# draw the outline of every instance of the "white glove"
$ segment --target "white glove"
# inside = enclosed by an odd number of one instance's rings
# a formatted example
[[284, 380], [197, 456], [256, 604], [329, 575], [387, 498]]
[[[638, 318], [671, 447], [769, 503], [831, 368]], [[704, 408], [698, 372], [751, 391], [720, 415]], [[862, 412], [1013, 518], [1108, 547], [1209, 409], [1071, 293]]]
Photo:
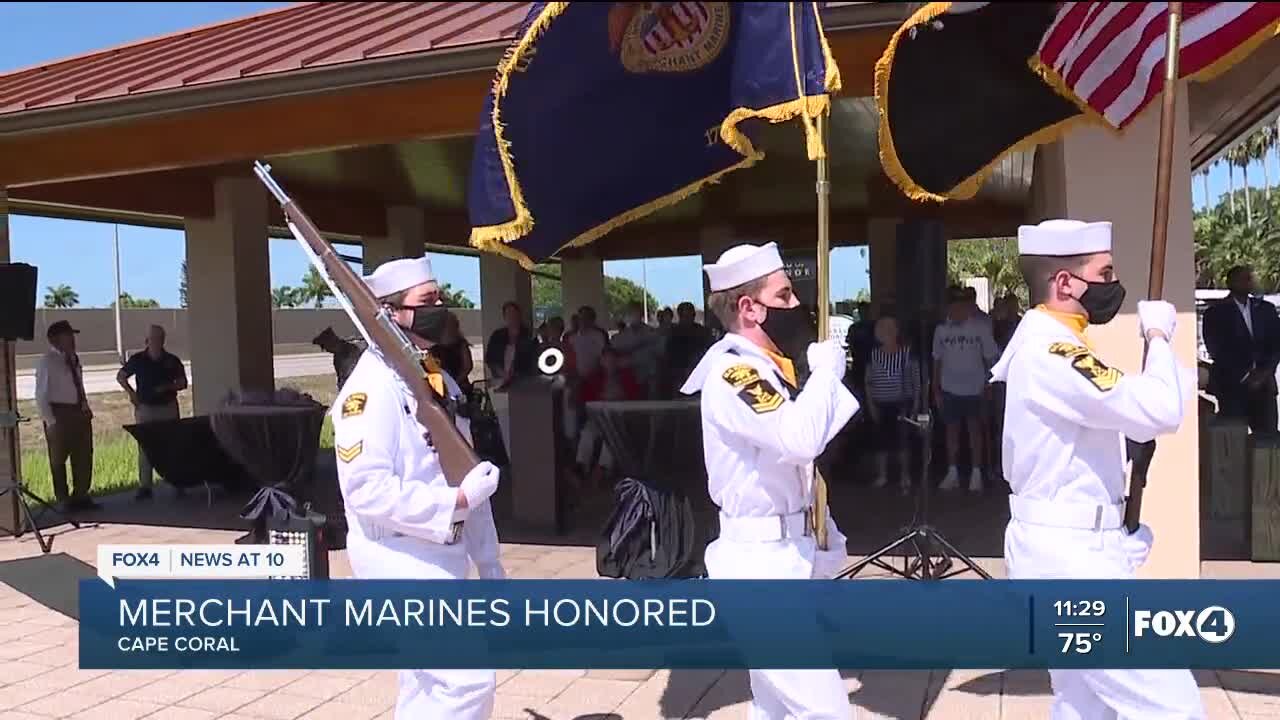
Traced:
[[1140, 321], [1142, 338], [1145, 338], [1150, 330], [1159, 330], [1172, 342], [1176, 325], [1176, 310], [1172, 304], [1164, 301], [1139, 301], [1138, 306], [1138, 313]]
[[807, 359], [810, 372], [814, 373], [824, 369], [835, 374], [838, 379], [842, 379], [846, 369], [847, 357], [845, 351], [839, 342], [835, 340], [828, 340], [810, 344], [807, 350]]
[[482, 461], [465, 476], [459, 488], [467, 499], [468, 508], [473, 509], [489, 499], [497, 490], [500, 477], [500, 469], [488, 461]]
[[1138, 530], [1132, 534], [1125, 533], [1120, 544], [1131, 565], [1131, 568], [1135, 571], [1145, 563], [1150, 553], [1154, 539], [1151, 529], [1146, 524], [1140, 524]]

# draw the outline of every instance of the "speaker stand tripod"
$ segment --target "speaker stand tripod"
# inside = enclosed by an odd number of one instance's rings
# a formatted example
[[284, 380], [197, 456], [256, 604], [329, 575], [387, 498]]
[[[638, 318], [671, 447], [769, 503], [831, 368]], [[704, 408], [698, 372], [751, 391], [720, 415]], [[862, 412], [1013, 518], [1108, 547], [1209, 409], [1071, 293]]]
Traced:
[[[6, 403], [8, 407], [0, 408], [0, 432], [8, 446], [9, 457], [15, 471], [11, 481], [0, 487], [0, 500], [12, 494], [16, 509], [13, 536], [18, 539], [29, 528], [35, 536], [44, 554], [50, 553], [51, 540], [47, 540], [42, 533], [31, 511], [31, 503], [35, 504], [78, 529], [81, 525], [73, 519], [66, 517], [47, 501], [31, 492], [21, 484], [16, 472], [19, 447], [17, 441], [17, 431], [19, 423], [28, 420], [19, 416], [10, 393], [10, 402]], [[11, 345], [9, 340], [0, 338], [0, 358], [5, 366], [0, 382], [8, 382], [12, 372], [9, 363]]]
[[[919, 511], [911, 525], [904, 529], [902, 535], [885, 546], [839, 573], [835, 579], [847, 579], [853, 577], [869, 566], [873, 565], [891, 574], [905, 579], [920, 580], [940, 580], [971, 571], [990, 581], [991, 576], [967, 556], [952, 545], [939, 531], [928, 524], [929, 499], [932, 480], [930, 473], [932, 457], [932, 422], [929, 414], [925, 413], [914, 419], [905, 417], [900, 420], [918, 429], [922, 443], [922, 470], [918, 497]], [[903, 546], [909, 546], [909, 550], [903, 555], [901, 569], [890, 564], [885, 560], [889, 554]], [[952, 570], [955, 559], [966, 566]]]

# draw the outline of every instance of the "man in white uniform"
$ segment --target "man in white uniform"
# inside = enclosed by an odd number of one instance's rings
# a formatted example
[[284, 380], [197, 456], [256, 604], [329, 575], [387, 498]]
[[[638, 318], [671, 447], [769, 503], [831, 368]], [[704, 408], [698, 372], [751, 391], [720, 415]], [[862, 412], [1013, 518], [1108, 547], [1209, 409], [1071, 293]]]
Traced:
[[[354, 574], [360, 578], [395, 579], [465, 579], [472, 561], [482, 579], [505, 578], [489, 500], [498, 487], [499, 470], [483, 461], [456, 488], [448, 486], [425, 429], [415, 420], [416, 400], [390, 365], [373, 349], [363, 353], [335, 402], [332, 412], [339, 481], [349, 526], [348, 551]], [[485, 720], [492, 714], [497, 674], [490, 670], [401, 670], [396, 714], [397, 720]], [[364, 280], [414, 341], [427, 346], [444, 324], [437, 315], [448, 312], [431, 298], [438, 287], [427, 257], [387, 262]], [[429, 384], [441, 399], [460, 396], [457, 384], [436, 365], [430, 363], [423, 369]], [[448, 659], [448, 648], [439, 648], [442, 662]]]
[[[800, 307], [774, 242], [763, 246], [741, 245], [724, 252], [715, 264], [705, 267], [712, 292], [708, 304], [728, 333], [708, 350], [681, 390], [687, 394], [701, 393], [702, 430], [710, 496], [720, 509], [720, 536], [706, 548], [705, 565], [711, 579], [802, 579], [834, 577], [846, 559], [845, 539], [828, 513], [829, 550], [818, 551], [813, 535], [811, 511], [815, 459], [860, 408], [856, 398], [841, 384], [846, 362], [844, 349], [835, 341], [813, 342], [817, 336], [807, 309]], [[750, 716], [754, 720], [845, 720], [854, 716], [841, 678], [834, 670], [751, 670], [750, 681], [753, 697]], [[794, 362], [797, 357], [807, 357], [810, 375], [803, 391], [799, 391]]]
[[[1005, 558], [1011, 579], [1132, 579], [1149, 554], [1153, 535], [1145, 525], [1132, 535], [1123, 528], [1125, 488], [1126, 438], [1142, 443], [1176, 430], [1183, 419], [1184, 388], [1170, 343], [1175, 327], [1175, 309], [1167, 302], [1138, 302], [1141, 332], [1147, 346], [1143, 374], [1128, 377], [1097, 359], [1085, 334], [1086, 325], [1110, 322], [1122, 305], [1125, 291], [1113, 275], [1111, 223], [1053, 220], [1019, 229], [1020, 264], [1034, 307], [1023, 318], [993, 372], [994, 380], [1007, 382], [1002, 468], [1013, 492], [1010, 501], [1012, 519], [1006, 531]], [[1050, 670], [1055, 699], [1051, 716], [1057, 720], [1136, 719], [1148, 720], [1202, 718], [1204, 714], [1197, 684], [1187, 670]]]

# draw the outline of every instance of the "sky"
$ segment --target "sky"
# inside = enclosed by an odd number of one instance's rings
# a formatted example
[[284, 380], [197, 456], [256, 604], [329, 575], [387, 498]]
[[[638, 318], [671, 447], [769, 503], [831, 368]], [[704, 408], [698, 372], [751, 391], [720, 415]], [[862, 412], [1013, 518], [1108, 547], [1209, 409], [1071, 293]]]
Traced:
[[[238, 2], [120, 2], [76, 3], [5, 2], [0, 3], [0, 73], [277, 7], [288, 3]], [[38, 266], [40, 295], [45, 287], [67, 284], [77, 291], [83, 307], [105, 307], [114, 299], [113, 242], [116, 225], [15, 216], [10, 218], [12, 260]], [[122, 290], [137, 298], [153, 298], [165, 307], [177, 307], [180, 267], [185, 251], [182, 232], [119, 225]], [[645, 286], [665, 306], [688, 300], [701, 304], [701, 259], [688, 257], [606, 262], [605, 274], [627, 278]], [[832, 299], [852, 298], [869, 284], [867, 255], [864, 248], [840, 248], [831, 253]], [[478, 304], [480, 299], [478, 258], [431, 254], [438, 275]], [[271, 286], [298, 285], [309, 264], [294, 240], [271, 240]], [[1210, 194], [1215, 200], [1227, 191], [1227, 170], [1220, 164], [1210, 174]], [[1271, 176], [1280, 185], [1280, 164], [1274, 154], [1266, 159]], [[1205, 204], [1200, 178], [1192, 184], [1195, 207]], [[1256, 162], [1250, 168], [1250, 179], [1260, 186], [1262, 167]], [[342, 252], [359, 255], [358, 248], [338, 248]], [[1240, 186], [1239, 169], [1235, 181]]]

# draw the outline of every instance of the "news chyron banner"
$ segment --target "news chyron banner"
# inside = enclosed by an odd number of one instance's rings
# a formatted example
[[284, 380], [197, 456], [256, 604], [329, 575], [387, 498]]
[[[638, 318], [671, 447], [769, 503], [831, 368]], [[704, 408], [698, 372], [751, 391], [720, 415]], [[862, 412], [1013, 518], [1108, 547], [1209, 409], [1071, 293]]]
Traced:
[[[424, 581], [348, 580], [320, 581], [253, 579], [245, 568], [238, 577], [222, 566], [220, 579], [86, 579], [80, 585], [80, 666], [95, 669], [391, 669], [411, 667], [567, 669], [729, 668], [966, 669], [1003, 668], [1280, 668], [1280, 617], [1273, 605], [1280, 583], [1264, 581], [982, 581], [908, 582], [893, 580], [819, 581], [711, 581], [508, 580]], [[268, 577], [284, 574], [288, 550], [269, 545], [238, 550], [257, 553]], [[192, 563], [237, 564], [243, 555], [168, 558], [188, 574]]]

